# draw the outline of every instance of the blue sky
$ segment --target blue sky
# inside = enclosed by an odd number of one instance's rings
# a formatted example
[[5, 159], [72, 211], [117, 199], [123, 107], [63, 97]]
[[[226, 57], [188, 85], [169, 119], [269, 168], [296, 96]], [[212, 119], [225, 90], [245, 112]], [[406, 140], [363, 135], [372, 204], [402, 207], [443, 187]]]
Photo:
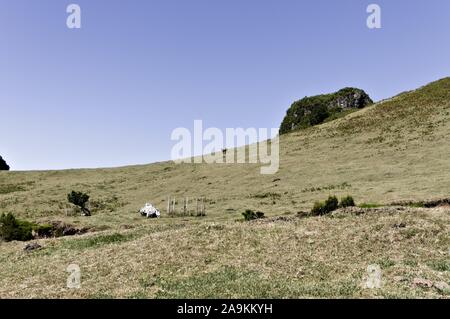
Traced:
[[[333, 0], [188, 0], [128, 1], [102, 0], [40, 1], [0, 0], [0, 153], [15, 170], [53, 169], [88, 167], [108, 167], [168, 160], [174, 142], [169, 138], [176, 127], [192, 128], [194, 119], [202, 119], [205, 127], [244, 127], [267, 128], [278, 127], [287, 109], [293, 101], [308, 95], [331, 92], [347, 86], [363, 88], [376, 101], [450, 75], [450, 0], [399, 0], [393, 1]], [[382, 30], [369, 30], [366, 25], [366, 8], [373, 2], [382, 7]], [[82, 29], [75, 30], [66, 28], [66, 7], [71, 3], [79, 4], [82, 11]]]

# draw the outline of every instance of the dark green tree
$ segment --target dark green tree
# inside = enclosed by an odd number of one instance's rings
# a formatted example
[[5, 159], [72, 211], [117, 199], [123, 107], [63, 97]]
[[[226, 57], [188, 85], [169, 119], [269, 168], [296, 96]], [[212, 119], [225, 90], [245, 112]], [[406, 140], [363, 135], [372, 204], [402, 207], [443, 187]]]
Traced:
[[10, 167], [2, 157], [0, 155], [0, 171], [3, 170], [9, 171], [10, 169]]
[[69, 203], [71, 203], [81, 208], [83, 214], [87, 216], [91, 216], [91, 212], [90, 211], [86, 206], [89, 200], [89, 195], [85, 194], [87, 193], [73, 191], [72, 192], [68, 194], [68, 199]]

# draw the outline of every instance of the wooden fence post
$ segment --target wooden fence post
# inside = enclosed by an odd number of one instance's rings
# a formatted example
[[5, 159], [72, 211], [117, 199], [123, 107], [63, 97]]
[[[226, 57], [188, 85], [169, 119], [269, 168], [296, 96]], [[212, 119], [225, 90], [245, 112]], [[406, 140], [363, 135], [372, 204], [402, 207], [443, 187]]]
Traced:
[[198, 198], [196, 198], [196, 216], [198, 216], [199, 211], [199, 207]]
[[201, 216], [205, 216], [205, 203], [204, 202], [205, 198], [203, 196], [202, 198], [202, 209]]
[[167, 213], [169, 217], [171, 215], [170, 208], [170, 196], [168, 196], [167, 201]]

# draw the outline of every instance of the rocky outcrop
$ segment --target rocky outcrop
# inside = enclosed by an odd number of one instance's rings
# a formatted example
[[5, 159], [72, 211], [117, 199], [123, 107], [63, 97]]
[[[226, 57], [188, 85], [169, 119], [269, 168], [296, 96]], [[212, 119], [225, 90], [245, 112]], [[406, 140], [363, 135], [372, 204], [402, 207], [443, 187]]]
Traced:
[[363, 90], [355, 88], [345, 88], [337, 92], [330, 94], [320, 95], [309, 97], [305, 97], [304, 99], [294, 102], [289, 109], [280, 127], [280, 134], [284, 134], [299, 129], [310, 127], [338, 117], [340, 113], [350, 110], [359, 109], [363, 108], [373, 103], [372, 99]]

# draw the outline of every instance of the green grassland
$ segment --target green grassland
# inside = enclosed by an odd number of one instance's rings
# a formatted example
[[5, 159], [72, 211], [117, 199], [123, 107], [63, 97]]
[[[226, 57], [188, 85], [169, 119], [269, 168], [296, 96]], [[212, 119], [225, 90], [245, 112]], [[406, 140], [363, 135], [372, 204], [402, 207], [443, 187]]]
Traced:
[[[450, 283], [449, 262], [449, 207], [388, 207], [392, 202], [429, 200], [450, 197], [450, 77], [373, 105], [320, 125], [280, 136], [280, 169], [276, 175], [260, 175], [260, 164], [177, 164], [170, 162], [120, 168], [0, 173], [0, 213], [10, 212], [23, 219], [38, 223], [62, 221], [81, 227], [91, 227], [91, 232], [78, 236], [36, 240], [43, 248], [32, 252], [23, 252], [24, 242], [0, 242], [0, 297], [51, 298], [149, 298], [274, 297], [285, 298], [316, 297], [346, 298], [353, 297], [448, 298], [448, 291], [413, 284], [415, 277], [438, 283]], [[362, 214], [341, 211], [331, 216], [298, 218], [297, 212], [311, 209], [315, 201], [334, 195], [341, 197], [350, 194], [367, 210]], [[168, 217], [165, 213], [168, 195], [178, 198], [205, 196], [207, 216], [203, 217]], [[92, 217], [67, 216], [67, 194], [73, 190], [87, 192], [91, 197]], [[383, 286], [378, 289], [365, 289], [362, 284], [369, 264], [379, 264], [382, 270]], [[82, 273], [82, 289], [68, 289], [66, 268], [71, 262], [80, 265]], [[164, 213], [159, 220], [141, 218], [136, 212], [146, 201], [155, 204]], [[243, 223], [242, 213], [247, 209], [262, 211], [269, 218]], [[396, 227], [400, 222], [407, 226]]]

